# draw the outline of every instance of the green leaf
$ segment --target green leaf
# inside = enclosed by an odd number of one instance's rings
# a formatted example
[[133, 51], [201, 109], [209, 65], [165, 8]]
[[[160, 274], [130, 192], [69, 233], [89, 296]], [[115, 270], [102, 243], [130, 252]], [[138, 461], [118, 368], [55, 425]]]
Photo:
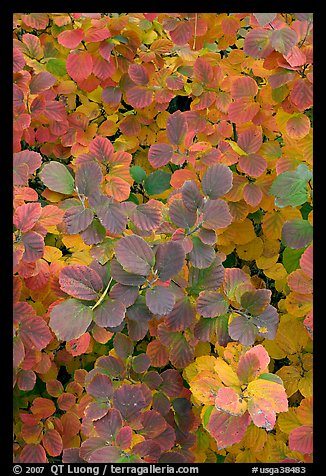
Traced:
[[271, 381], [277, 383], [281, 385], [283, 385], [283, 381], [278, 375], [270, 373], [263, 373], [259, 375], [258, 379], [261, 379]]
[[145, 171], [142, 167], [138, 166], [132, 166], [130, 169], [130, 173], [132, 177], [136, 183], [142, 183], [146, 176], [146, 172]]
[[74, 190], [74, 179], [65, 165], [64, 165], [59, 162], [53, 161], [45, 164], [42, 168], [39, 175], [44, 184], [51, 190], [57, 192], [65, 194], [72, 194]]
[[47, 71], [57, 76], [65, 76], [67, 73], [66, 67], [66, 63], [64, 60], [60, 59], [51, 59], [47, 62], [46, 67]]
[[269, 190], [269, 194], [275, 196], [275, 205], [281, 208], [290, 205], [294, 207], [304, 204], [308, 200], [309, 195], [306, 183], [312, 178], [311, 170], [304, 164], [300, 164], [295, 171], [287, 171], [278, 175]]
[[159, 194], [169, 189], [170, 185], [171, 174], [168, 173], [161, 170], [157, 170], [145, 178], [144, 185], [145, 191], [150, 195], [154, 195]]
[[208, 406], [202, 418], [203, 423], [204, 427], [206, 427], [209, 421], [210, 416], [212, 411], [214, 408], [213, 404], [212, 406]]
[[282, 261], [284, 266], [286, 270], [289, 274], [298, 268], [299, 268], [301, 255], [303, 254], [304, 248], [298, 249], [293, 249], [289, 247], [286, 247], [283, 252], [283, 259]]

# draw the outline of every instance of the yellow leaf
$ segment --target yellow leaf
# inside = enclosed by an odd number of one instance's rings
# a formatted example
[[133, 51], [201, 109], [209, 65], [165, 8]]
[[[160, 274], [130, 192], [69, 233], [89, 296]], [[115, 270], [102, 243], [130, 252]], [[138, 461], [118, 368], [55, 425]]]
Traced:
[[251, 242], [244, 244], [246, 245], [238, 245], [236, 248], [238, 254], [240, 258], [248, 261], [252, 260], [257, 259], [261, 256], [263, 249], [263, 242], [261, 238], [257, 237], [250, 241]]
[[247, 429], [246, 433], [243, 440], [243, 446], [244, 446], [251, 449], [255, 452], [261, 451], [266, 443], [267, 437], [266, 431], [263, 429], [258, 427], [252, 423], [251, 423]]
[[276, 373], [283, 381], [284, 386], [286, 390], [287, 396], [289, 397], [295, 393], [298, 389], [298, 384], [300, 377], [300, 371], [297, 367], [293, 366], [282, 366]]
[[50, 246], [46, 245], [44, 248], [44, 252], [43, 259], [51, 263], [51, 262], [56, 261], [62, 257], [62, 253], [61, 250], [55, 247]]
[[214, 368], [217, 373], [219, 377], [225, 385], [229, 387], [230, 386], [240, 387], [241, 384], [237, 375], [230, 365], [223, 360], [222, 358], [218, 357], [216, 360]]
[[196, 345], [195, 350], [195, 355], [196, 357], [205, 356], [210, 353], [211, 349], [210, 343], [208, 342], [200, 342]]
[[189, 382], [192, 395], [197, 401], [203, 404], [208, 405], [215, 405], [215, 400], [218, 390], [222, 387], [222, 383], [216, 373], [205, 370], [199, 373]]
[[74, 234], [76, 235], [63, 235], [62, 240], [63, 243], [69, 251], [73, 253], [79, 251], [90, 250], [92, 246], [85, 244], [85, 243], [82, 238], [79, 234]]
[[282, 263], [276, 263], [276, 264], [267, 269], [264, 270], [265, 275], [270, 278], [276, 280], [278, 280], [283, 279], [287, 277], [287, 272]]
[[301, 378], [298, 383], [298, 387], [301, 394], [305, 397], [311, 397], [313, 394], [313, 372], [314, 371], [310, 370], [309, 371], [305, 373], [304, 377]]
[[289, 434], [293, 429], [298, 427], [302, 425], [301, 424], [297, 416], [296, 412], [296, 408], [294, 408], [290, 407], [287, 412], [282, 413], [278, 416], [277, 420], [277, 424], [281, 431], [287, 434]]
[[241, 156], [243, 155], [247, 155], [247, 153], [242, 149], [241, 149], [237, 143], [231, 140], [227, 140], [224, 142], [227, 142], [232, 148], [235, 152]]

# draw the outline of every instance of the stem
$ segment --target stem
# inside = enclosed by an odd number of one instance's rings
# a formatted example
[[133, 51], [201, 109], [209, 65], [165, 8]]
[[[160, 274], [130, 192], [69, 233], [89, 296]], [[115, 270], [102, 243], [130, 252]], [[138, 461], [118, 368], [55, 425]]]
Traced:
[[192, 230], [187, 233], [186, 236], [188, 236], [194, 233], [201, 227], [202, 223], [201, 221], [200, 223], [198, 223], [196, 227]]
[[91, 310], [93, 310], [101, 304], [105, 297], [108, 291], [113, 278], [110, 278], [110, 280], [108, 284], [100, 298], [95, 304], [95, 305], [91, 307]]
[[298, 48], [301, 48], [305, 42], [309, 32], [310, 27], [312, 23], [312, 19], [310, 19], [308, 24], [305, 36], [302, 41], [298, 44]]
[[197, 28], [198, 15], [196, 12], [195, 17], [194, 34], [194, 38], [193, 45], [192, 49], [195, 50], [196, 44]]
[[243, 316], [243, 317], [247, 317], [245, 318], [250, 319], [251, 316], [247, 315], [246, 313], [237, 309], [234, 309], [232, 308], [227, 311], [230, 313], [236, 313]]

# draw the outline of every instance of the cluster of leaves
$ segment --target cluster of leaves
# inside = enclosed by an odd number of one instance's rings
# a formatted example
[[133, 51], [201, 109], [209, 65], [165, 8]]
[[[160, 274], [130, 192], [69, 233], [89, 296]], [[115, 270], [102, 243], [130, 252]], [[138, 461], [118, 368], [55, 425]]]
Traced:
[[62, 462], [312, 462], [312, 264], [313, 260], [312, 233], [312, 13], [18, 13], [14, 15], [13, 63], [14, 67], [14, 427], [14, 460], [27, 463]]

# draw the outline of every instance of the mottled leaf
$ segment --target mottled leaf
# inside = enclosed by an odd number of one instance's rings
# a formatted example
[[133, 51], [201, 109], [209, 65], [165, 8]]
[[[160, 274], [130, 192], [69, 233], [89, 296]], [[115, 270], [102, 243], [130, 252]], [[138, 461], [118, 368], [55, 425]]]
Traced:
[[53, 307], [50, 313], [50, 319], [49, 324], [56, 335], [58, 339], [68, 341], [78, 338], [85, 333], [92, 320], [92, 312], [90, 307], [86, 306], [76, 299], [69, 299]]

